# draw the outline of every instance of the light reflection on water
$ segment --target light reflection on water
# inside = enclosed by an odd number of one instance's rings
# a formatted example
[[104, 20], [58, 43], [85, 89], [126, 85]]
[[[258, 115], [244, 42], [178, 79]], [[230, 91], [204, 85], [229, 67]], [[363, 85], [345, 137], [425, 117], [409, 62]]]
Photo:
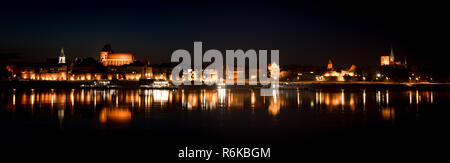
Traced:
[[241, 90], [221, 89], [211, 90], [203, 89], [193, 90], [123, 89], [108, 89], [104, 90], [88, 89], [57, 90], [51, 89], [40, 90], [36, 89], [21, 90], [11, 90], [2, 92], [2, 104], [7, 112], [15, 112], [19, 110], [30, 114], [51, 110], [45, 115], [52, 116], [56, 115], [61, 124], [67, 116], [73, 116], [75, 109], [92, 110], [99, 123], [130, 123], [137, 114], [144, 113], [149, 116], [150, 111], [155, 110], [163, 111], [167, 110], [184, 111], [216, 111], [220, 112], [235, 111], [243, 111], [250, 109], [254, 112], [259, 112], [277, 119], [282, 113], [288, 114], [292, 112], [310, 112], [341, 113], [368, 112], [374, 110], [370, 114], [380, 117], [381, 120], [394, 122], [398, 110], [404, 113], [404, 110], [417, 112], [421, 105], [432, 105], [437, 94], [432, 91], [409, 90], [403, 91], [378, 90], [372, 91], [365, 90], [353, 91], [343, 90], [336, 91], [316, 90], [312, 91], [298, 90], [282, 90], [275, 96], [259, 96], [259, 91], [249, 89]]

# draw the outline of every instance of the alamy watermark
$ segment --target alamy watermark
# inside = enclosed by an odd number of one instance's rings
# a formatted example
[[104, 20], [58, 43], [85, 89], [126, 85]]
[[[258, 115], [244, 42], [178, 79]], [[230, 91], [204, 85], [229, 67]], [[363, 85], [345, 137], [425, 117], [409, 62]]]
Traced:
[[[234, 50], [226, 50], [225, 55], [226, 67], [223, 67], [224, 61], [223, 54], [218, 50], [214, 49], [206, 50], [203, 55], [202, 42], [194, 42], [194, 47], [193, 68], [191, 65], [191, 55], [188, 50], [180, 49], [173, 52], [171, 58], [171, 62], [181, 62], [173, 68], [171, 76], [173, 84], [178, 86], [182, 84], [187, 85], [191, 85], [193, 81], [193, 85], [215, 85], [246, 85], [247, 83], [250, 85], [257, 85], [259, 84], [266, 87], [261, 89], [261, 96], [272, 96], [278, 93], [279, 85], [279, 74], [280, 70], [279, 65], [279, 50], [270, 50], [270, 64], [268, 64], [268, 50], [257, 50], [250, 49], [246, 51], [240, 49]], [[246, 62], [247, 58], [249, 63], [248, 68], [248, 79], [246, 79]], [[202, 68], [203, 62], [213, 62], [204, 69]], [[237, 64], [235, 67], [235, 60]]]

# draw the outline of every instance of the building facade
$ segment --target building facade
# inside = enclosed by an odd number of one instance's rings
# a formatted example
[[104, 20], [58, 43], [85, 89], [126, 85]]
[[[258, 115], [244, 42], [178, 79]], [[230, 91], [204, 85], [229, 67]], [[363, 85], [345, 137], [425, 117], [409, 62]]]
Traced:
[[105, 45], [105, 46], [100, 53], [100, 59], [99, 61], [105, 66], [120, 66], [130, 64], [134, 62], [135, 61], [135, 57], [133, 54], [129, 53], [114, 53], [112, 50], [111, 45], [107, 44], [109, 45]]
[[406, 58], [404, 64], [403, 64], [399, 61], [395, 61], [394, 51], [392, 47], [390, 50], [390, 55], [388, 56], [381, 56], [380, 59], [380, 66], [398, 65], [406, 65]]

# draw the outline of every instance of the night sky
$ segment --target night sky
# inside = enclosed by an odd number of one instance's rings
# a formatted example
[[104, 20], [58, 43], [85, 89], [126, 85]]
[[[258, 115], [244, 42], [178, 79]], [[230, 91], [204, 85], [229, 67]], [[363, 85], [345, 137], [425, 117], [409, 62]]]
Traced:
[[127, 1], [105, 1], [101, 2], [85, 1], [17, 2], [0, 4], [0, 54], [3, 61], [10, 62], [18, 60], [29, 61], [45, 61], [46, 58], [57, 57], [61, 47], [64, 47], [67, 56], [71, 59], [75, 57], [98, 57], [98, 53], [105, 44], [111, 44], [115, 52], [127, 52], [134, 53], [138, 59], [149, 59], [153, 63], [169, 62], [171, 54], [174, 50], [182, 48], [192, 51], [194, 41], [203, 41], [204, 50], [214, 48], [223, 52], [228, 49], [280, 49], [280, 64], [325, 65], [330, 57], [337, 66], [347, 67], [352, 64], [359, 66], [379, 64], [379, 55], [388, 55], [390, 46], [395, 48], [396, 57], [402, 59], [407, 58], [409, 64], [449, 68], [442, 65], [443, 61], [441, 57], [446, 55], [445, 49], [446, 45], [439, 38], [444, 37], [445, 12], [443, 4], [430, 3], [377, 1], [369, 2], [305, 2], [285, 1], [267, 2], [253, 1], [249, 2], [235, 1], [208, 2], [200, 1], [191, 2], [175, 1], [167, 2], [161, 1], [141, 2]]

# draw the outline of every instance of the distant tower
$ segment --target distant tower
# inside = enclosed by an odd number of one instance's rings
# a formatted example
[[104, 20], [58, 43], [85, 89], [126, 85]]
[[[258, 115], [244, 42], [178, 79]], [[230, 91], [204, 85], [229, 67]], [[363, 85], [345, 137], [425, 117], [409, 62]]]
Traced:
[[330, 58], [327, 66], [328, 71], [329, 70], [332, 70], [333, 68], [332, 62]]
[[66, 62], [66, 58], [64, 53], [64, 49], [62, 48], [60, 52], [59, 61], [58, 63], [61, 64], [65, 64]]
[[405, 57], [404, 61], [404, 65], [407, 65], [407, 61]]
[[395, 61], [393, 48], [391, 46], [390, 57], [390, 62], [394, 63], [393, 62]]

